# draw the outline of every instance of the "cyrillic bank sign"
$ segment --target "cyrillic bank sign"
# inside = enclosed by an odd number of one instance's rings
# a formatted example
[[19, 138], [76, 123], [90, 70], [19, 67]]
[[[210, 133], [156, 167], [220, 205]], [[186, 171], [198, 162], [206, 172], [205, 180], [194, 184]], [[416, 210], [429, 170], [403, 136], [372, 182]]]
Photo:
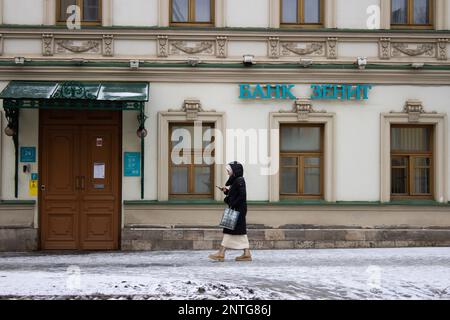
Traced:
[[[309, 97], [313, 100], [317, 100], [321, 99], [328, 100], [368, 100], [369, 91], [372, 89], [372, 85], [366, 84], [349, 85], [341, 84], [311, 84], [312, 93]], [[271, 99], [281, 99], [294, 100], [298, 98], [292, 92], [296, 85], [291, 84], [268, 84], [264, 85], [260, 84], [240, 84], [240, 99], [262, 99], [266, 100]]]

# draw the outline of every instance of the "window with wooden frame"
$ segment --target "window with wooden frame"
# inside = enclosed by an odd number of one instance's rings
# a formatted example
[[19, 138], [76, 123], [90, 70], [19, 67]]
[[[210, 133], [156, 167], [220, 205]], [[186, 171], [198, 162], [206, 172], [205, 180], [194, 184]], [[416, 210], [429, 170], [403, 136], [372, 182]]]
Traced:
[[281, 126], [280, 131], [280, 199], [319, 199], [323, 198], [323, 182], [324, 144], [323, 140], [324, 132], [324, 125], [296, 125], [286, 124]]
[[280, 25], [283, 27], [301, 27], [310, 28], [321, 27], [323, 26], [324, 8], [324, 0], [281, 0], [280, 21]]
[[215, 0], [170, 0], [170, 24], [174, 26], [182, 25], [214, 26], [215, 8]]
[[214, 125], [202, 123], [199, 131], [196, 127], [194, 123], [170, 123], [169, 146], [169, 198], [213, 198], [214, 190], [214, 152], [211, 148], [214, 138], [212, 132]]
[[433, 28], [433, 22], [434, 0], [391, 0], [391, 26], [394, 28], [416, 28], [429, 29]]
[[391, 128], [391, 194], [392, 198], [422, 198], [433, 199], [433, 182], [434, 178], [433, 165], [433, 126], [417, 125], [418, 126], [392, 125]]
[[56, 18], [58, 24], [65, 24], [67, 20], [73, 13], [67, 13], [68, 6], [77, 5], [80, 9], [80, 20], [83, 25], [102, 25], [102, 0], [57, 0], [56, 11]]

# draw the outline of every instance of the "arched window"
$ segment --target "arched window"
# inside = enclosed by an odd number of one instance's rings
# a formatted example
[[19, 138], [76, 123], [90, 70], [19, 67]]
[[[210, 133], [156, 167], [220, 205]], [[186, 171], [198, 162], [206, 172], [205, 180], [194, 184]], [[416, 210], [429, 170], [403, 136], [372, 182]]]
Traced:
[[57, 10], [56, 14], [58, 23], [65, 23], [69, 17], [73, 15], [73, 11], [68, 8], [74, 5], [80, 7], [80, 19], [83, 24], [92, 25], [97, 25], [101, 24], [102, 20], [102, 0], [57, 0]]
[[281, 0], [281, 26], [290, 27], [288, 26], [299, 27], [319, 27], [323, 26], [324, 6], [324, 0]]
[[210, 26], [214, 25], [215, 0], [170, 0], [170, 19], [171, 25], [201, 25]]

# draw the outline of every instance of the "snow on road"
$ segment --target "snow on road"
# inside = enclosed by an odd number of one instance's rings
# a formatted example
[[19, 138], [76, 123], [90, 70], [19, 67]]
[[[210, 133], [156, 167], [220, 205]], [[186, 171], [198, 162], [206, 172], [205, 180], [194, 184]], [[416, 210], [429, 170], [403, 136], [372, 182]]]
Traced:
[[208, 251], [82, 253], [59, 254], [51, 253], [0, 253], [0, 298], [69, 299], [274, 299], [450, 299], [450, 248], [405, 248], [401, 249], [358, 249], [263, 251], [253, 251], [254, 261], [250, 263], [233, 261], [240, 252], [229, 252], [225, 263], [212, 262], [207, 259]]

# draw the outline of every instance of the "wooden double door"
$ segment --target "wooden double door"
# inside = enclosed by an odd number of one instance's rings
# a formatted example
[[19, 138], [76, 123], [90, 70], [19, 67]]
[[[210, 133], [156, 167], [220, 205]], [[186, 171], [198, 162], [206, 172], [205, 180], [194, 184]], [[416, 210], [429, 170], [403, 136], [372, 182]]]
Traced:
[[41, 243], [41, 250], [114, 250], [119, 249], [121, 194], [121, 112], [98, 111], [40, 110], [40, 135], [39, 170], [40, 176], [39, 207]]

